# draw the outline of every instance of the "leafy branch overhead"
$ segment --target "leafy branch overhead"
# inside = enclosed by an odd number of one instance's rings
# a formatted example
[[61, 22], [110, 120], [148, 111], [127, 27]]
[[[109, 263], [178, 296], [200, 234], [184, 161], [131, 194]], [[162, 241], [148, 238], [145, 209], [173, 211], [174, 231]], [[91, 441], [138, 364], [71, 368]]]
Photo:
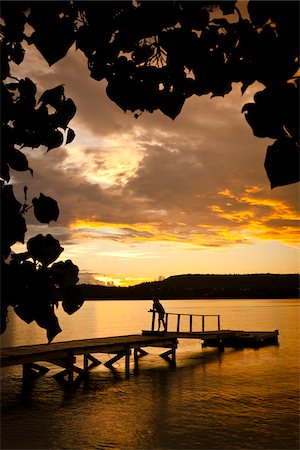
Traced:
[[[78, 268], [70, 261], [57, 263], [64, 276], [59, 278], [54, 264], [48, 267], [64, 252], [58, 241], [49, 234], [45, 236], [39, 235], [27, 241], [27, 252], [16, 255], [10, 248], [17, 242], [24, 243], [27, 230], [25, 216], [29, 209], [33, 208], [34, 215], [38, 222], [46, 224], [59, 218], [59, 210], [56, 200], [42, 193], [28, 202], [28, 187], [24, 186], [24, 204], [20, 203], [15, 197], [12, 184], [9, 184], [12, 171], [28, 171], [34, 176], [33, 171], [30, 167], [26, 155], [22, 152], [23, 148], [34, 150], [42, 146], [48, 151], [69, 143], [75, 138], [75, 133], [68, 125], [76, 111], [75, 103], [64, 95], [64, 85], [47, 90], [37, 99], [37, 86], [27, 77], [19, 80], [10, 76], [9, 61], [20, 63], [24, 54], [20, 42], [24, 37], [16, 30], [21, 23], [12, 12], [14, 20], [6, 19], [7, 22], [12, 24], [12, 30], [7, 33], [8, 27], [4, 27], [4, 35], [10, 39], [9, 44], [3, 38], [4, 56], [2, 55], [3, 80], [1, 84], [2, 113], [1, 120], [2, 147], [1, 158], [1, 201], [3, 214], [1, 216], [1, 263], [2, 275], [1, 310], [1, 333], [7, 328], [8, 306], [13, 308], [16, 314], [28, 324], [34, 320], [38, 325], [46, 329], [49, 342], [61, 331], [54, 309], [61, 298], [64, 311], [71, 315], [84, 303], [79, 289], [75, 286], [78, 280]], [[66, 277], [69, 281], [68, 286], [64, 281]], [[12, 42], [13, 37], [16, 41]]]
[[[133, 111], [136, 117], [142, 112], [159, 110], [174, 120], [181, 111], [186, 99], [193, 95], [225, 96], [229, 93], [234, 82], [240, 82], [242, 93], [256, 80], [266, 86], [259, 101], [245, 107], [246, 117], [256, 136], [276, 138], [276, 145], [269, 147], [266, 168], [272, 187], [295, 182], [294, 168], [299, 160], [299, 143], [298, 116], [298, 81], [294, 77], [298, 69], [299, 44], [298, 33], [299, 1], [262, 1], [250, 0], [247, 5], [249, 18], [243, 18], [236, 6], [236, 1], [155, 1], [89, 2], [79, 1], [3, 3], [2, 16], [5, 22], [3, 46], [9, 60], [20, 63], [24, 55], [22, 40], [36, 46], [50, 66], [65, 56], [71, 46], [75, 43], [77, 49], [84, 53], [91, 77], [97, 80], [107, 79], [107, 96], [123, 109]], [[59, 135], [51, 133], [48, 138], [52, 145], [59, 145]], [[34, 31], [30, 34], [25, 31], [27, 23]], [[221, 15], [211, 14], [219, 8]], [[296, 152], [289, 152], [293, 143]], [[290, 110], [283, 106], [291, 102]], [[66, 108], [72, 110], [71, 105], [64, 104]]]
[[[59, 210], [55, 200], [42, 193], [27, 205], [27, 189], [23, 206], [16, 200], [9, 182], [11, 169], [33, 173], [22, 149], [26, 147], [33, 149], [43, 146], [49, 151], [75, 139], [75, 132], [68, 126], [76, 111], [73, 101], [66, 97], [62, 85], [46, 91], [38, 98], [36, 85], [27, 77], [21, 80], [11, 77], [10, 63], [21, 64], [25, 56], [24, 41], [36, 47], [50, 66], [64, 57], [72, 45], [84, 54], [91, 77], [96, 80], [107, 80], [107, 96], [125, 111], [131, 111], [137, 119], [142, 112], [159, 110], [173, 120], [179, 115], [186, 100], [193, 95], [225, 96], [231, 92], [233, 83], [240, 83], [242, 94], [256, 81], [265, 87], [254, 96], [254, 102], [244, 105], [242, 112], [256, 137], [274, 139], [274, 143], [267, 148], [265, 166], [272, 188], [299, 181], [299, 81], [297, 75], [299, 67], [299, 2], [278, 0], [264, 1], [250, 0], [247, 4], [248, 16], [243, 18], [236, 1], [167, 1], [126, 0], [122, 1], [69, 1], [39, 2], [33, 1], [1, 2], [2, 29], [1, 33], [2, 113], [2, 152], [1, 177], [4, 183], [2, 193], [6, 214], [6, 221], [3, 225], [4, 258], [9, 258], [11, 246], [17, 242], [24, 242], [26, 230], [25, 214], [31, 206], [38, 221], [45, 223], [58, 218]], [[38, 277], [49, 276], [53, 285], [59, 284], [47, 264], [55, 247], [47, 247], [48, 236], [40, 238], [36, 241], [49, 258], [41, 260], [29, 252], [24, 260], [15, 258], [18, 269], [33, 270], [33, 264]], [[75, 298], [75, 282], [71, 287], [59, 286], [67, 312], [74, 312], [74, 307], [69, 305], [67, 299]], [[50, 337], [58, 328], [56, 316], [49, 313], [52, 318], [49, 323], [39, 319], [35, 320], [42, 326], [47, 324]], [[24, 305], [20, 307], [11, 300], [2, 306], [5, 318], [8, 305], [13, 305], [17, 313], [25, 318]], [[50, 295], [47, 300], [53, 311], [54, 297]], [[5, 329], [6, 318], [1, 320]]]

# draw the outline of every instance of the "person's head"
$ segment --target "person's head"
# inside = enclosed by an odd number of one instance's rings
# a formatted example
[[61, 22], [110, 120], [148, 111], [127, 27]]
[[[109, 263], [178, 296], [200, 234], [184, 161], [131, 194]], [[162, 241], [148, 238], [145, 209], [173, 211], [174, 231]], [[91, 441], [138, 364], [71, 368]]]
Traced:
[[158, 303], [159, 301], [158, 297], [154, 297], [153, 301], [154, 303]]

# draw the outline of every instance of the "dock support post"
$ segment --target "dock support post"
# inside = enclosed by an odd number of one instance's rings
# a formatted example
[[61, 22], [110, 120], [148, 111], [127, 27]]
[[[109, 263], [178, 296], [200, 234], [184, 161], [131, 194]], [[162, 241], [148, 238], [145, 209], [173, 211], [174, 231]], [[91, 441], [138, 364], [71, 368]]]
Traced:
[[220, 343], [218, 347], [218, 351], [220, 352], [224, 352], [224, 347], [223, 343]]
[[[90, 354], [84, 354], [84, 372], [86, 373], [93, 368], [103, 363], [100, 361]], [[88, 363], [91, 362], [90, 364]]]
[[[61, 386], [65, 388], [74, 387], [79, 384], [82, 378], [85, 373], [84, 369], [80, 368], [75, 365], [76, 361], [76, 358], [70, 350], [68, 357], [61, 359], [51, 360], [47, 360], [52, 364], [57, 365], [65, 369], [53, 376], [59, 382]], [[74, 373], [78, 374], [76, 381], [74, 377]]]
[[43, 375], [49, 371], [49, 369], [39, 365], [40, 364], [32, 363], [27, 363], [23, 364], [23, 382], [26, 382], [31, 381], [42, 375]]
[[142, 357], [148, 354], [149, 353], [140, 348], [135, 348], [134, 351], [134, 373], [137, 374], [138, 374], [139, 370], [138, 369], [138, 360]]
[[127, 348], [126, 346], [125, 361], [125, 372], [126, 378], [129, 378], [130, 374], [130, 357], [131, 351], [129, 345]]
[[177, 341], [173, 343], [172, 347], [171, 351], [172, 349], [172, 364], [175, 368], [176, 366], [176, 353], [177, 345]]
[[176, 367], [176, 356], [177, 340], [175, 340], [172, 345], [170, 349], [163, 353], [159, 355], [161, 357], [168, 362], [171, 367]]
[[220, 352], [224, 352], [224, 344], [223, 340], [219, 338], [218, 341], [218, 351]]
[[76, 361], [76, 357], [70, 352], [69, 351], [69, 356], [67, 360], [66, 370], [67, 372], [67, 378], [69, 385], [73, 384], [74, 380], [74, 364]]
[[134, 373], [137, 374], [138, 372], [138, 360], [139, 358], [138, 353], [138, 349], [135, 348], [134, 351]]
[[129, 369], [130, 365], [130, 358], [131, 350], [129, 345], [126, 349], [116, 354], [116, 356], [104, 363], [104, 367], [105, 366], [111, 370], [113, 371], [116, 369], [113, 367], [113, 363], [117, 361], [123, 357], [125, 357], [125, 369], [126, 377], [128, 377], [130, 373]]

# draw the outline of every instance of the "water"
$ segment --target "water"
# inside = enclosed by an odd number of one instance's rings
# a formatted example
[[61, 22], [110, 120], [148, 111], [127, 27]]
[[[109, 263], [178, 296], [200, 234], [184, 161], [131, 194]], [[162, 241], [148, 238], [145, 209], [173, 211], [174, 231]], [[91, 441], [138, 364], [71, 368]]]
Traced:
[[[266, 330], [279, 329], [279, 346], [273, 345], [256, 350], [252, 349], [236, 350], [226, 348], [223, 354], [214, 349], [201, 349], [198, 340], [180, 340], [177, 352], [177, 369], [171, 369], [165, 361], [158, 356], [159, 349], [150, 349], [150, 354], [140, 360], [140, 374], [126, 379], [123, 359], [117, 362], [115, 376], [103, 366], [99, 366], [90, 373], [89, 381], [73, 392], [64, 392], [52, 376], [57, 369], [53, 368], [47, 375], [38, 379], [30, 392], [22, 390], [21, 367], [1, 369], [2, 383], [1, 449], [114, 449], [119, 450], [200, 449], [269, 449], [299, 450], [299, 300], [169, 300], [162, 302], [168, 312], [221, 315], [221, 329]], [[54, 341], [140, 333], [142, 329], [150, 329], [151, 315], [147, 312], [153, 304], [148, 301], [88, 301], [78, 313], [70, 317], [61, 311], [59, 317], [63, 331]], [[11, 315], [8, 331], [2, 336], [2, 347], [46, 342], [44, 331], [33, 325], [27, 325]], [[98, 355], [101, 361], [107, 360], [109, 355]]]

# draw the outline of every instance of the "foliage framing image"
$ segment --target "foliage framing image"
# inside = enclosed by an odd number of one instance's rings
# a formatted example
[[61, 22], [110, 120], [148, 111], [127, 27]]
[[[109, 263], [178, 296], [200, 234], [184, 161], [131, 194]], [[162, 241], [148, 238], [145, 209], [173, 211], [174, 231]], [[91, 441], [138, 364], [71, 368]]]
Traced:
[[56, 201], [44, 193], [28, 202], [30, 191], [25, 185], [23, 205], [16, 199], [11, 181], [11, 171], [29, 171], [34, 174], [22, 149], [36, 149], [43, 145], [49, 151], [73, 141], [76, 133], [68, 126], [77, 111], [73, 100], [65, 97], [64, 86], [56, 86], [37, 96], [37, 86], [30, 78], [18, 79], [11, 76], [10, 63], [21, 64], [25, 56], [24, 43], [35, 46], [50, 66], [64, 57], [72, 45], [84, 54], [91, 77], [96, 80], [107, 80], [106, 92], [109, 98], [125, 111], [131, 111], [136, 118], [145, 111], [152, 112], [159, 110], [173, 120], [179, 115], [186, 100], [193, 95], [225, 96], [231, 92], [233, 83], [241, 83], [241, 94], [256, 81], [265, 87], [254, 95], [254, 102], [243, 105], [242, 112], [256, 137], [275, 139], [266, 151], [265, 168], [272, 188], [299, 181], [299, 81], [297, 75], [299, 64], [299, 1], [260, 1], [250, 0], [247, 4], [247, 17], [243, 18], [236, 1], [225, 0], [217, 2], [197, 1], [111, 1], [1, 2], [1, 95], [2, 107], [1, 200], [2, 204], [1, 225], [2, 257], [1, 332], [5, 331], [9, 305], [27, 324], [33, 321], [46, 330], [49, 343], [61, 330], [54, 310], [62, 299], [62, 308], [70, 315], [78, 310], [84, 301], [77, 285], [79, 269], [70, 260], [55, 262], [64, 250], [52, 235], [38, 235], [26, 241], [27, 251], [20, 254], [12, 252], [11, 247], [18, 242], [25, 243], [27, 212], [31, 207], [38, 222], [47, 223], [58, 220], [59, 208]]

